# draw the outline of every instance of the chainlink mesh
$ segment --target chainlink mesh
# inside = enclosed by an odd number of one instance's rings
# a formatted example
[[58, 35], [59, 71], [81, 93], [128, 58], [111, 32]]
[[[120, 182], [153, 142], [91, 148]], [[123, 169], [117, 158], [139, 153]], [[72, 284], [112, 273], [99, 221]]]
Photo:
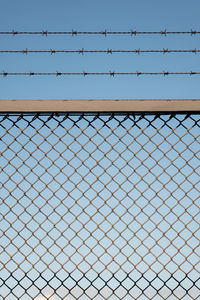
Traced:
[[0, 226], [0, 299], [12, 300], [51, 299], [109, 300], [184, 299], [200, 299], [200, 152], [200, 116], [196, 114], [61, 114], [18, 114], [6, 114], [0, 116], [0, 165], [1, 169], [0, 208], [1, 213]]

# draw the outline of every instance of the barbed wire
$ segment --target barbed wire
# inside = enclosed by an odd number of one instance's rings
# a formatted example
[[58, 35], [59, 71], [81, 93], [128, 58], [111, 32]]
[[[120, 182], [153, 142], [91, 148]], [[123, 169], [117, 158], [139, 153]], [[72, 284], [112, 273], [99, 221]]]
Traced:
[[156, 50], [152, 49], [148, 50], [141, 49], [125, 50], [117, 50], [113, 49], [101, 50], [85, 50], [83, 47], [82, 49], [76, 50], [57, 50], [53, 49], [45, 50], [30, 50], [26, 49], [22, 50], [0, 50], [0, 53], [16, 54], [21, 53], [21, 54], [40, 53], [51, 53], [49, 54], [63, 53], [67, 54], [72, 53], [84, 54], [91, 53], [105, 53], [109, 54], [122, 53], [133, 53], [137, 54], [148, 53], [161, 53], [165, 54], [172, 53], [191, 53], [195, 54], [200, 53], [200, 50], [198, 49], [185, 50], [183, 49], [160, 49]]
[[104, 76], [108, 75], [112, 77], [116, 75], [134, 75], [138, 76], [145, 75], [161, 75], [165, 76], [172, 75], [191, 75], [189, 76], [196, 75], [200, 75], [200, 72], [196, 72], [192, 71], [188, 72], [165, 72], [167, 71], [159, 72], [137, 72], [139, 71], [133, 72], [115, 72], [111, 71], [107, 72], [84, 72], [86, 71], [80, 72], [32, 72], [8, 72], [4, 71], [0, 73], [0, 76], [5, 76], [3, 77], [10, 76], [63, 76], [92, 76]]
[[193, 36], [194, 35], [200, 34], [200, 31], [195, 30], [191, 29], [190, 31], [169, 31], [165, 30], [161, 31], [138, 31], [134, 30], [126, 31], [106, 31], [108, 30], [100, 31], [78, 31], [74, 30], [68, 31], [49, 31], [45, 30], [39, 31], [15, 31], [17, 30], [9, 31], [0, 31], [0, 35], [14, 35], [12, 36], [21, 35], [40, 35], [44, 36], [51, 35], [70, 35], [74, 36], [81, 35], [105, 35], [103, 36], [112, 35], [129, 35], [133, 36], [140, 35], [165, 35], [163, 36], [170, 35], [182, 35], [184, 34]]

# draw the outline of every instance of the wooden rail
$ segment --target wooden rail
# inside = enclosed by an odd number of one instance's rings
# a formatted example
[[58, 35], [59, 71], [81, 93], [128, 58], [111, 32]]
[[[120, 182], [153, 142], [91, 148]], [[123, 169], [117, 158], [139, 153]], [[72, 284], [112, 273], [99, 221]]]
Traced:
[[42, 113], [49, 112], [72, 112], [76, 113], [85, 112], [98, 112], [102, 113], [111, 112], [132, 112], [136, 113], [143, 112], [147, 112], [151, 113], [158, 112], [200, 112], [200, 100], [0, 100], [0, 112], [3, 113], [7, 112], [14, 113], [29, 113], [38, 112]]

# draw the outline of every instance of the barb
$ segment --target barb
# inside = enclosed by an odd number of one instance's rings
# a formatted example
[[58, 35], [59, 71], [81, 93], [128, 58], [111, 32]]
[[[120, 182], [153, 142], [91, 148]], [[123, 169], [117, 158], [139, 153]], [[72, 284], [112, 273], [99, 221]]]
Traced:
[[31, 50], [26, 49], [22, 50], [0, 50], [0, 53], [17, 54], [21, 53], [22, 54], [37, 53], [35, 54], [42, 53], [47, 53], [54, 54], [59, 53], [57, 54], [63, 53], [67, 54], [74, 53], [80, 54], [95, 53], [104, 53], [108, 54], [123, 53], [133, 53], [137, 54], [150, 53], [160, 53], [164, 54], [175, 53], [191, 53], [195, 54], [200, 53], [200, 49], [183, 50], [185, 49], [174, 49], [176, 50], [170, 49], [160, 49], [156, 50], [152, 49], [148, 50], [137, 49], [129, 50], [116, 50], [112, 49], [102, 50], [86, 50], [82, 49], [76, 50], [57, 50], [53, 49], [47, 50]]
[[103, 31], [78, 31], [74, 30], [68, 31], [49, 31], [45, 30], [39, 31], [15, 31], [17, 30], [9, 31], [2, 31], [1, 30], [0, 35], [14, 35], [12, 36], [21, 35], [40, 35], [44, 36], [53, 35], [69, 35], [73, 36], [82, 35], [101, 35], [105, 36], [112, 35], [129, 35], [133, 36], [140, 35], [160, 35], [164, 36], [169, 35], [184, 35], [184, 34], [193, 36], [199, 34], [200, 34], [200, 31], [195, 30], [191, 29], [190, 31], [169, 31], [165, 30], [161, 31], [138, 31], [134, 30], [126, 31], [109, 31], [105, 30]]
[[8, 72], [4, 71], [0, 73], [0, 76], [5, 76], [3, 77], [10, 76], [85, 76], [105, 76], [109, 75], [109, 76], [113, 77], [116, 75], [135, 75], [139, 77], [139, 76], [144, 75], [161, 75], [165, 76], [172, 75], [191, 75], [189, 76], [196, 75], [200, 75], [200, 72], [196, 72], [192, 71], [188, 72], [169, 72], [165, 71], [161, 72], [138, 72], [140, 71], [132, 72], [112, 72], [114, 71], [106, 72], [84, 72], [86, 71], [80, 72], [32, 72]]

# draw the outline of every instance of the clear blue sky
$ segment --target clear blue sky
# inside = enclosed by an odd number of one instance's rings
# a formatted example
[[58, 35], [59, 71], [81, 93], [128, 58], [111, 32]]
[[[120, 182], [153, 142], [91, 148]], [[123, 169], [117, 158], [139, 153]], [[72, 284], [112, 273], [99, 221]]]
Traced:
[[[18, 0], [8, 0], [0, 2], [0, 31], [16, 30], [21, 31], [38, 31], [42, 30], [57, 31], [81, 30], [91, 31], [95, 30], [100, 31], [106, 29], [112, 31], [144, 30], [153, 31], [167, 30], [184, 31], [193, 29], [200, 30], [199, 21], [200, 2], [196, 0], [171, 0], [167, 1], [153, 0], [127, 0], [123, 1], [113, 0], [96, 1], [92, 0], [61, 0], [57, 1], [49, 0], [36, 0], [32, 1]], [[0, 78], [0, 99], [127, 99], [194, 98], [199, 98], [199, 76], [139, 77], [129, 76], [119, 76], [112, 78], [108, 77], [100, 77], [14, 77]], [[132, 54], [87, 54], [83, 56], [78, 54], [31, 54], [27, 55], [21, 54], [0, 54], [0, 73], [4, 70], [8, 72], [49, 72], [80, 72], [84, 71], [91, 72], [132, 72], [139, 71], [144, 72], [181, 71], [200, 71], [199, 62], [199, 54], [144, 54], [140, 55]], [[67, 36], [50, 36], [46, 37], [26, 36], [0, 36], [0, 50], [22, 50], [26, 48], [34, 50], [64, 49], [68, 50], [85, 49], [134, 49], [138, 48], [145, 49], [187, 49], [200, 48], [199, 36], [184, 36], [139, 36], [135, 37], [125, 36], [106, 37], [102, 36], [79, 36], [75, 37]]]

